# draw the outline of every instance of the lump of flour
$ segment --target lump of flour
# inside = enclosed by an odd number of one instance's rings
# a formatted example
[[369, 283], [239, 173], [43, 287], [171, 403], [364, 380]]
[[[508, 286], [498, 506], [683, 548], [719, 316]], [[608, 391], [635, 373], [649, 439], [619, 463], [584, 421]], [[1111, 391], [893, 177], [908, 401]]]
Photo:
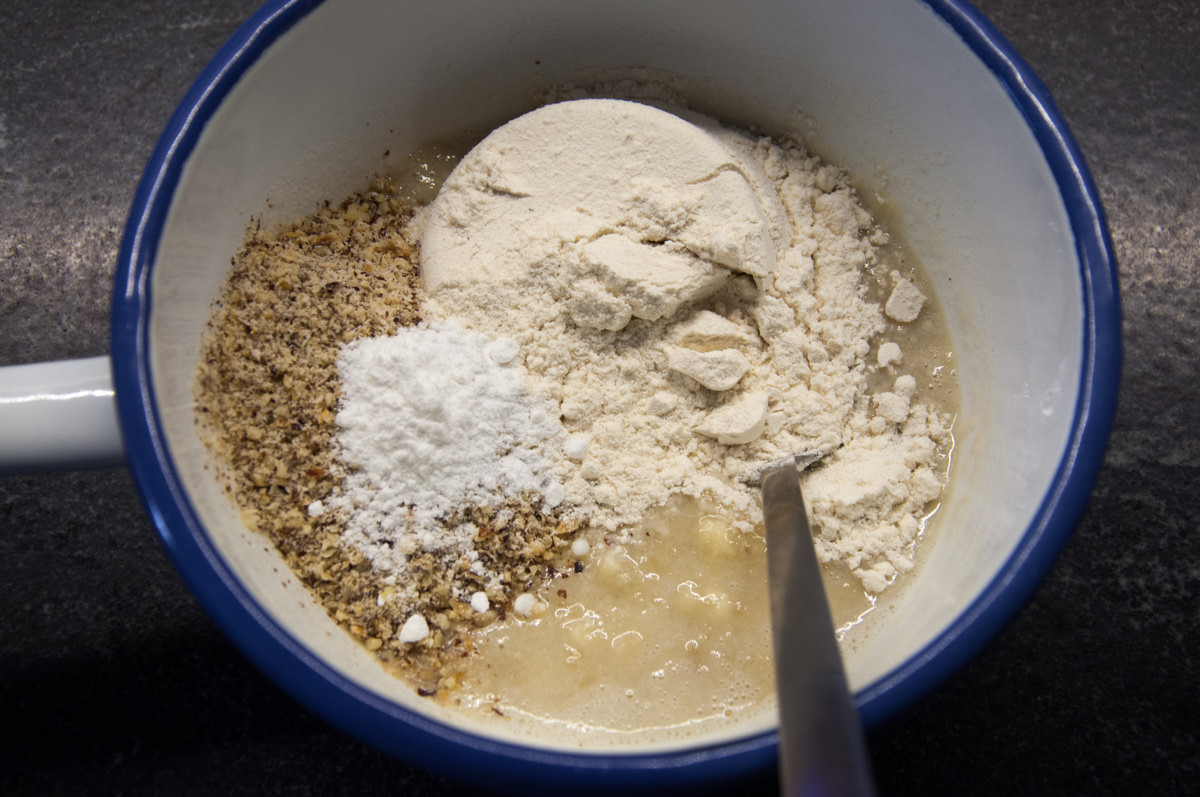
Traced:
[[925, 298], [914, 284], [909, 280], [901, 276], [898, 272], [894, 271], [890, 273], [894, 283], [894, 287], [885, 305], [885, 312], [888, 317], [898, 322], [907, 323], [914, 321], [920, 314]]
[[[911, 545], [944, 483], [950, 420], [921, 403], [897, 345], [880, 339], [888, 318], [906, 323], [918, 318], [925, 298], [909, 279], [894, 273], [892, 296], [884, 305], [867, 299], [868, 270], [886, 237], [856, 200], [845, 176], [797, 146], [722, 128], [714, 122], [622, 100], [577, 100], [542, 107], [497, 129], [460, 162], [427, 212], [420, 259], [428, 293], [425, 317], [457, 323], [488, 340], [511, 339], [530, 396], [547, 404], [567, 443], [551, 443], [550, 431], [534, 432], [527, 442], [545, 461], [529, 471], [562, 487], [562, 510], [586, 519], [597, 540], [632, 530], [649, 509], [676, 493], [708, 496], [746, 527], [762, 519], [758, 493], [744, 478], [769, 461], [799, 453], [836, 451], [804, 477], [822, 559], [844, 563], [874, 592], [911, 566]], [[893, 378], [889, 390], [871, 390], [868, 377], [883, 368]], [[438, 357], [425, 370], [442, 370]]]
[[542, 107], [497, 129], [465, 157], [444, 184], [432, 206], [422, 242], [423, 276], [429, 289], [484, 281], [511, 285], [524, 280], [544, 280], [578, 326], [613, 331], [622, 329], [632, 317], [655, 321], [716, 292], [734, 271], [764, 278], [774, 269], [776, 231], [735, 158], [714, 136], [674, 115], [642, 104], [617, 100], [581, 100]]

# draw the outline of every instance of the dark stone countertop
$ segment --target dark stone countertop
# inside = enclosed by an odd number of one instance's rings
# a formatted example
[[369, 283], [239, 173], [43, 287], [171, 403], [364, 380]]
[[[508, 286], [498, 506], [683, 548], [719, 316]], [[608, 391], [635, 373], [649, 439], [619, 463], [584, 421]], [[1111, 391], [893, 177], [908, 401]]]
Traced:
[[[1123, 0], [988, 0], [978, 3], [1048, 85], [1088, 161], [1110, 220], [1120, 269], [1125, 317], [1125, 370], [1113, 437], [1089, 510], [1031, 603], [983, 653], [924, 701], [869, 735], [877, 782], [885, 794], [1182, 794], [1200, 784], [1200, 670], [1197, 666], [1200, 569], [1200, 373], [1200, 268], [1200, 5], [1192, 0], [1134, 3]], [[173, 571], [124, 469], [0, 477], [0, 788], [4, 794], [108, 793], [201, 794], [451, 794], [468, 790], [400, 764], [331, 729], [266, 681], [216, 629]], [[0, 313], [0, 364], [105, 354], [107, 348], [109, 289], [124, 221], [140, 173], [175, 104], [210, 57], [256, 5], [255, 0], [76, 2], [69, 0], [8, 0], [0, 17]]]

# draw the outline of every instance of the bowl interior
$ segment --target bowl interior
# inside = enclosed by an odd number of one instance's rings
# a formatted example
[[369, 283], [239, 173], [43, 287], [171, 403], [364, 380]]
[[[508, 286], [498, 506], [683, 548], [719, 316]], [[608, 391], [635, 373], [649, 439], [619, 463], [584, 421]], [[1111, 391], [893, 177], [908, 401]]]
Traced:
[[[285, 633], [373, 698], [436, 718], [450, 719], [389, 677], [311, 602], [267, 543], [244, 528], [204, 464], [207, 457], [193, 429], [190, 387], [210, 306], [251, 216], [272, 224], [310, 212], [319, 200], [343, 198], [385, 166], [385, 152], [404, 153], [425, 142], [487, 129], [532, 107], [539, 87], [572, 78], [580, 68], [646, 67], [679, 76], [693, 106], [729, 121], [777, 132], [803, 130], [815, 152], [851, 171], [864, 197], [880, 196], [891, 219], [934, 279], [958, 351], [962, 398], [950, 492], [937, 518], [937, 540], [885, 623], [848, 653], [849, 681], [860, 692], [920, 655], [977, 599], [1017, 548], [1060, 466], [1079, 400], [1083, 354], [1083, 286], [1075, 243], [1063, 198], [1040, 145], [1004, 86], [939, 15], [922, 3], [890, 0], [747, 0], [731, 15], [726, 3], [556, 2], [371, 3], [331, 0], [294, 16], [238, 56], [251, 65], [214, 107], [180, 175], [153, 259], [149, 345], [154, 400], [171, 462], [220, 562]], [[758, 734], [771, 725], [767, 716], [737, 733]]]

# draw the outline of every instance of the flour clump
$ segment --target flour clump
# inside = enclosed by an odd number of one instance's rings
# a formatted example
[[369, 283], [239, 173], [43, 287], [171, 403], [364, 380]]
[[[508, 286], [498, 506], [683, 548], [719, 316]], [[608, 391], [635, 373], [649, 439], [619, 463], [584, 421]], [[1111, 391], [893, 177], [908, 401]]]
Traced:
[[616, 332], [632, 317], [654, 320], [672, 315], [683, 305], [705, 298], [723, 285], [732, 270], [763, 277], [771, 271], [776, 253], [770, 224], [730, 151], [708, 133], [676, 116], [645, 105], [617, 100], [585, 100], [548, 105], [497, 129], [465, 157], [441, 189], [431, 209], [431, 219], [423, 237], [424, 277], [430, 289], [485, 280], [505, 284], [542, 278], [587, 326]]

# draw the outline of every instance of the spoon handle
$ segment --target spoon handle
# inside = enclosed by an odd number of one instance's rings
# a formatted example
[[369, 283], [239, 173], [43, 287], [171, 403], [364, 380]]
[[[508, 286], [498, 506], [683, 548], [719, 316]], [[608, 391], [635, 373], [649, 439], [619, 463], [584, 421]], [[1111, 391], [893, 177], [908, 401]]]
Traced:
[[778, 467], [764, 475], [762, 486], [767, 546], [774, 653], [780, 717], [780, 774], [784, 796], [870, 795], [874, 793], [859, 717], [847, 685], [834, 628], [795, 467]]

